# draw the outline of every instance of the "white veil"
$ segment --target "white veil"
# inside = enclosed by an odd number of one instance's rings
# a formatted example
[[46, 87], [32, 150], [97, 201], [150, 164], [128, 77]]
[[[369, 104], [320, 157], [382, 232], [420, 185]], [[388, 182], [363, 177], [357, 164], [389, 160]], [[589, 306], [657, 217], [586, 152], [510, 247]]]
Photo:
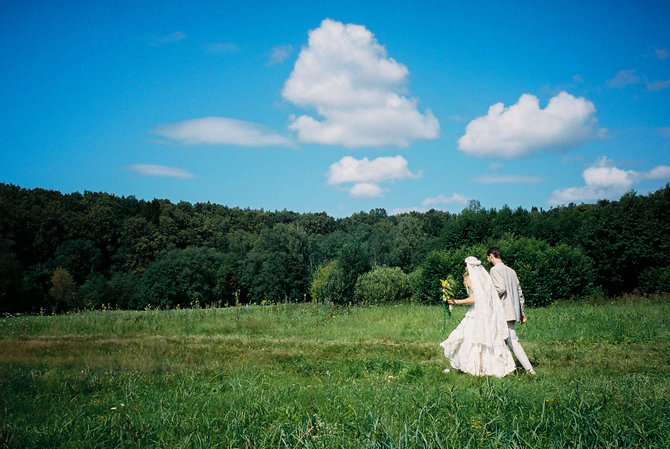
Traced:
[[465, 259], [475, 301], [473, 311], [477, 319], [482, 325], [480, 328], [480, 334], [475, 337], [478, 341], [481, 337], [481, 343], [488, 343], [496, 341], [504, 341], [508, 336], [508, 329], [501, 300], [498, 295], [490, 275], [479, 260], [472, 256], [470, 256]]

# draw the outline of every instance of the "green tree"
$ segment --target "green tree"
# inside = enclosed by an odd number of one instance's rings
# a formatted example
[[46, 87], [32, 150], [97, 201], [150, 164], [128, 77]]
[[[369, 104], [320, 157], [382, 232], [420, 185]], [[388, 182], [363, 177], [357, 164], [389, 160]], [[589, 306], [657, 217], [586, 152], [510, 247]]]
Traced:
[[105, 303], [109, 303], [110, 306], [114, 306], [123, 309], [135, 308], [140, 304], [146, 305], [148, 303], [141, 297], [140, 284], [140, 279], [138, 275], [132, 272], [114, 272], [108, 282], [106, 290], [107, 294]]
[[71, 275], [66, 269], [60, 267], [55, 269], [51, 277], [51, 288], [49, 289], [49, 293], [54, 300], [55, 304], [57, 310], [71, 310], [76, 308], [81, 305], [77, 300], [75, 283]]
[[56, 251], [52, 262], [52, 266], [58, 266], [66, 269], [72, 276], [76, 284], [80, 285], [84, 283], [88, 276], [92, 273], [99, 272], [102, 267], [101, 260], [101, 251], [96, 247], [94, 242], [90, 240], [78, 239], [64, 241]]
[[22, 309], [20, 301], [23, 288], [23, 277], [22, 268], [18, 260], [10, 248], [9, 242], [0, 240], [0, 313], [14, 312]]
[[334, 304], [343, 305], [353, 301], [347, 290], [347, 284], [345, 280], [345, 275], [337, 260], [332, 261], [318, 268], [315, 273], [314, 278], [311, 284], [310, 291], [313, 300], [320, 302], [329, 302]]
[[148, 266], [141, 278], [141, 285], [140, 294], [135, 298], [134, 305], [138, 308], [142, 308], [148, 305], [164, 308], [202, 306], [218, 302], [220, 298], [216, 297], [215, 292], [218, 271], [223, 262], [222, 254], [212, 248], [198, 247], [189, 247], [183, 250], [177, 249], [166, 253]]
[[409, 215], [400, 217], [397, 226], [391, 251], [391, 264], [399, 267], [408, 272], [414, 270], [420, 263], [426, 255], [425, 246], [428, 236], [423, 229], [422, 223], [417, 217]]
[[359, 243], [355, 242], [344, 244], [338, 255], [337, 262], [337, 266], [342, 272], [336, 274], [342, 278], [337, 282], [343, 283], [343, 294], [342, 303], [346, 303], [354, 301], [354, 288], [359, 276], [370, 270], [371, 266], [369, 256], [366, 247]]
[[263, 231], [253, 249], [247, 254], [242, 274], [242, 283], [248, 291], [252, 301], [259, 302], [266, 300], [277, 302], [288, 300], [294, 300], [303, 299], [308, 292], [310, 275], [309, 268], [308, 237], [304, 230], [295, 225], [279, 223], [272, 228]]
[[78, 295], [81, 299], [82, 305], [86, 307], [96, 308], [108, 302], [107, 281], [103, 275], [99, 273], [91, 273], [82, 285], [78, 288]]
[[375, 266], [371, 271], [364, 273], [359, 276], [355, 286], [354, 298], [356, 303], [375, 304], [393, 302], [408, 301], [412, 295], [412, 289], [409, 277], [398, 267]]

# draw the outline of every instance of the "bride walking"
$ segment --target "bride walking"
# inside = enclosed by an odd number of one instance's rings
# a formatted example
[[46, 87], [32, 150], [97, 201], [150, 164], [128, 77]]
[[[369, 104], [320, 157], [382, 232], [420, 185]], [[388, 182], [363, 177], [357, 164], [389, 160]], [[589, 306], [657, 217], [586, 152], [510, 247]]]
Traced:
[[449, 299], [449, 304], [462, 305], [472, 305], [462, 320], [446, 340], [440, 343], [453, 368], [475, 376], [490, 376], [503, 377], [515, 370], [515, 363], [512, 355], [504, 340], [508, 337], [508, 329], [502, 305], [491, 277], [477, 258], [470, 256], [465, 259], [466, 272], [464, 276], [464, 283], [470, 296], [465, 299]]

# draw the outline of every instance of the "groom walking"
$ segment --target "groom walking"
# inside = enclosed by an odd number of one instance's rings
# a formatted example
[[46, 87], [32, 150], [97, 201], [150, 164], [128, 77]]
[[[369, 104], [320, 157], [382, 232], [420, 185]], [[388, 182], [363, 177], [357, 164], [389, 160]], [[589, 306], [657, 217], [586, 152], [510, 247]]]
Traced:
[[501, 250], [497, 247], [490, 247], [487, 252], [487, 260], [493, 265], [490, 271], [491, 277], [503, 304], [504, 309], [509, 331], [509, 335], [506, 341], [512, 352], [527, 372], [531, 374], [536, 374], [528, 358], [520, 344], [515, 329], [515, 322], [526, 323], [526, 318], [524, 311], [524, 298], [522, 290], [520, 286], [516, 272], [503, 263]]

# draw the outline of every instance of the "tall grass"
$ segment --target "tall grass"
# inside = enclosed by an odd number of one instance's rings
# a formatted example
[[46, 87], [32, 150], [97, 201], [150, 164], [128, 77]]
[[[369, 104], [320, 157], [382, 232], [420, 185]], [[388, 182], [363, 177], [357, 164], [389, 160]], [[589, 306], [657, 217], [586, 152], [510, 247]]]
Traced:
[[438, 345], [466, 312], [456, 308], [455, 319], [445, 321], [441, 308], [413, 305], [337, 308], [322, 304], [285, 304], [228, 308], [161, 311], [102, 311], [58, 316], [25, 316], [0, 319], [0, 447], [158, 447], [171, 448], [212, 447], [393, 448], [438, 447], [448, 448], [670, 447], [670, 297], [560, 304], [528, 311], [529, 323], [518, 327], [519, 337], [539, 376], [514, 374], [502, 379], [473, 377], [456, 372], [442, 373], [447, 363]]

